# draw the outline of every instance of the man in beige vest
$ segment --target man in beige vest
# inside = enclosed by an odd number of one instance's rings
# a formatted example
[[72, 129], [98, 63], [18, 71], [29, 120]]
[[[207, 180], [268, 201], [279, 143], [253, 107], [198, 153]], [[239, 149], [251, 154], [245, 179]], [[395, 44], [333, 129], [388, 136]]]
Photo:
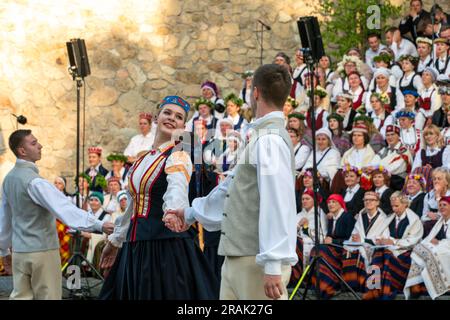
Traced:
[[291, 273], [291, 266], [297, 263], [296, 248], [296, 210], [294, 186], [294, 178], [295, 174], [293, 148], [290, 138], [284, 127], [283, 107], [291, 88], [291, 77], [284, 67], [273, 64], [261, 66], [254, 74], [251, 97], [256, 121], [251, 124], [247, 135], [247, 144], [233, 172], [206, 197], [195, 199], [191, 208], [166, 212], [165, 218], [166, 226], [175, 231], [183, 230], [196, 220], [203, 224], [205, 229], [211, 231], [222, 230], [218, 254], [225, 256], [222, 272], [220, 298], [224, 300], [237, 299], [241, 300], [258, 299], [287, 299], [286, 287]]
[[42, 146], [29, 130], [17, 130], [10, 135], [9, 142], [10, 148], [17, 158], [16, 164], [6, 177], [3, 183], [3, 192], [2, 203], [0, 207], [0, 256], [7, 257], [5, 261], [10, 261], [12, 252], [13, 290], [10, 299], [62, 299], [62, 283], [61, 262], [59, 252], [59, 244], [56, 227], [56, 217], [71, 228], [83, 231], [102, 231], [108, 234], [112, 233], [114, 225], [110, 223], [103, 223], [90, 214], [74, 206], [69, 199], [52, 184], [41, 177], [35, 162], [41, 159]]

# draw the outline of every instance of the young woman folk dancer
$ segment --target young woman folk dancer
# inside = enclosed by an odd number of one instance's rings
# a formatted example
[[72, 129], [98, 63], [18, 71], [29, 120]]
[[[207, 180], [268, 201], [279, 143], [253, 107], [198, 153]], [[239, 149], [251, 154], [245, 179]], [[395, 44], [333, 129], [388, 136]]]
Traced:
[[348, 245], [344, 246], [342, 276], [349, 286], [356, 291], [364, 292], [364, 288], [367, 276], [367, 272], [370, 265], [372, 252], [371, 247], [375, 244], [375, 240], [381, 236], [383, 230], [381, 229], [387, 217], [386, 213], [380, 208], [380, 198], [378, 193], [371, 191], [364, 193], [364, 208], [357, 216], [357, 220], [350, 239], [350, 242], [362, 244], [361, 245], [353, 246]]
[[424, 225], [424, 233], [426, 237], [436, 222], [439, 220], [440, 216], [438, 208], [439, 200], [443, 197], [450, 196], [450, 172], [448, 169], [440, 167], [433, 170], [431, 175], [433, 184], [432, 190], [426, 193], [423, 204], [423, 211], [421, 217], [421, 219]]
[[377, 267], [380, 272], [380, 283], [374, 284], [369, 276], [366, 281], [366, 291], [363, 296], [363, 300], [371, 300], [375, 299], [386, 300], [390, 300], [395, 299], [396, 294], [403, 291], [404, 285], [407, 277], [411, 262], [411, 253], [414, 246], [422, 240], [423, 231], [423, 227], [419, 218], [413, 211], [408, 208], [409, 204], [408, 197], [397, 190], [391, 197], [391, 204], [394, 214], [390, 215], [385, 221], [382, 227], [383, 232], [379, 239], [375, 239], [375, 244], [389, 247], [375, 249], [371, 261], [371, 265]]
[[420, 217], [421, 217], [423, 213], [424, 199], [426, 195], [425, 191], [426, 189], [426, 180], [422, 175], [418, 174], [411, 174], [407, 176], [405, 184], [406, 188], [406, 194], [410, 202], [409, 208], [414, 212]]
[[166, 96], [159, 106], [157, 122], [157, 132], [152, 150], [139, 159], [130, 170], [129, 182], [128, 207], [122, 218], [117, 219], [115, 231], [110, 237], [102, 255], [101, 268], [112, 268], [104, 284], [100, 294], [100, 299], [122, 299], [126, 300], [159, 299], [213, 299], [218, 297], [217, 281], [208, 262], [188, 232], [175, 233], [166, 228], [162, 220], [165, 210], [189, 207], [188, 189], [192, 166], [189, 154], [177, 150], [173, 138], [179, 132], [183, 131], [190, 106], [185, 100], [177, 96]]
[[[327, 202], [332, 218], [327, 219], [327, 232], [323, 244], [319, 245], [319, 248], [314, 247], [311, 251], [310, 257], [313, 258], [318, 250], [321, 257], [325, 259], [333, 268], [337, 272], [340, 274], [342, 270], [342, 254], [344, 250], [342, 246], [344, 241], [350, 238], [353, 229], [355, 224], [355, 220], [351, 214], [347, 212], [347, 209], [343, 197], [337, 194], [333, 194], [327, 198]], [[331, 271], [328, 267], [321, 263], [319, 268], [320, 294], [323, 299], [327, 299], [331, 298], [339, 287], [339, 280]], [[315, 287], [317, 279], [314, 271], [312, 283]]]
[[450, 228], [447, 227], [450, 225], [450, 197], [442, 197], [439, 202], [439, 210], [441, 217], [435, 225], [428, 236], [424, 239], [413, 250], [411, 257], [412, 261], [411, 266], [405, 286], [404, 291], [406, 299], [414, 298], [427, 293], [434, 299], [444, 294], [450, 290]]
[[344, 131], [343, 122], [344, 118], [340, 115], [336, 113], [331, 113], [327, 118], [328, 124], [328, 128], [332, 134], [332, 141], [341, 155], [341, 156], [348, 150], [352, 147], [348, 133]]
[[346, 152], [341, 160], [342, 167], [348, 165], [360, 168], [367, 166], [375, 155], [375, 153], [372, 148], [369, 144], [370, 140], [368, 129], [367, 125], [361, 125], [361, 124], [354, 127], [351, 133], [351, 138], [353, 145], [351, 149]]
[[[290, 284], [291, 285], [295, 286], [303, 273], [304, 267], [309, 261], [310, 252], [314, 245], [315, 239], [315, 223], [314, 200], [314, 193], [312, 189], [307, 189], [303, 192], [301, 201], [302, 203], [302, 210], [297, 215], [297, 243], [296, 250], [299, 261], [292, 269]], [[319, 205], [318, 210], [320, 219], [319, 226], [320, 229], [319, 236], [320, 241], [323, 241], [326, 233], [327, 220], [326, 215]], [[318, 193], [317, 198], [318, 203], [321, 204], [324, 199]]]
[[379, 195], [380, 201], [379, 205], [381, 209], [386, 215], [390, 215], [392, 213], [392, 209], [390, 201], [390, 197], [394, 191], [389, 187], [390, 183], [391, 175], [383, 166], [380, 166], [374, 169], [371, 173], [371, 178], [373, 182], [374, 191]]

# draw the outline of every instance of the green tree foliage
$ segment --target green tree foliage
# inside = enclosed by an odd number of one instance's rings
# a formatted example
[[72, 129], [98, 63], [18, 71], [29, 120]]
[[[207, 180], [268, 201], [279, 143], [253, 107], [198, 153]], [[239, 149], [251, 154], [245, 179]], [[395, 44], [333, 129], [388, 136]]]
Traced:
[[[321, 29], [325, 50], [328, 54], [340, 58], [346, 51], [352, 47], [357, 47], [362, 50], [366, 50], [366, 36], [370, 33], [377, 32], [381, 34], [389, 26], [386, 22], [399, 16], [401, 8], [391, 4], [390, 0], [320, 0], [320, 9], [319, 14], [323, 16], [325, 20], [321, 25]], [[379, 12], [379, 26], [369, 29], [367, 23], [372, 24], [377, 21], [373, 18]], [[378, 6], [379, 10], [375, 7], [374, 11], [370, 10], [371, 6]]]

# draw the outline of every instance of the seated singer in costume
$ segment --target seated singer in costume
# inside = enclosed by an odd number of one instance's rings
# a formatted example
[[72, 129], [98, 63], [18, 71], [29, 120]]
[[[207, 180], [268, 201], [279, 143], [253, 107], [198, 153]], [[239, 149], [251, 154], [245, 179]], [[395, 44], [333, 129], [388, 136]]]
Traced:
[[123, 216], [117, 218], [114, 233], [108, 238], [108, 242], [103, 252], [100, 266], [104, 269], [112, 268], [107, 277], [100, 294], [100, 299], [144, 300], [157, 299], [213, 299], [218, 297], [218, 285], [212, 269], [189, 232], [175, 233], [166, 228], [162, 219], [165, 210], [189, 207], [188, 188], [192, 170], [192, 163], [188, 154], [178, 150], [178, 145], [172, 139], [177, 132], [183, 132], [190, 107], [186, 101], [177, 96], [167, 96], [161, 102], [157, 119], [157, 130], [153, 148], [134, 163], [130, 170], [129, 179], [128, 206]]

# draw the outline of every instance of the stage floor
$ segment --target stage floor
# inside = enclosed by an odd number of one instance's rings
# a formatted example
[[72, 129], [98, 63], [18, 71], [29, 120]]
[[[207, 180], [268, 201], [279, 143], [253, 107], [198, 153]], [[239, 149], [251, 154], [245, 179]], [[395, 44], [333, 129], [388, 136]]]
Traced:
[[[9, 295], [13, 288], [11, 276], [2, 276], [0, 279], [0, 300], [8, 300]], [[90, 287], [97, 286], [91, 289], [92, 298], [90, 299], [95, 299], [98, 295], [100, 291], [101, 287], [101, 281], [97, 279], [93, 278], [82, 278], [82, 287], [85, 287], [86, 283], [88, 283]], [[69, 292], [66, 288], [65, 284], [65, 280], [63, 280], [63, 299], [68, 299], [73, 300], [81, 298], [79, 296], [71, 297]], [[349, 293], [342, 293], [338, 295], [332, 300], [354, 300], [353, 296]], [[314, 293], [310, 290], [307, 296], [307, 300], [316, 300]], [[438, 300], [450, 300], [450, 295], [447, 294], [437, 299]], [[404, 296], [402, 294], [397, 296], [396, 300], [404, 300]], [[420, 300], [430, 300], [430, 297], [421, 297]], [[302, 296], [298, 295], [293, 299], [300, 300]], [[303, 294], [303, 288], [299, 291]], [[290, 288], [289, 295], [292, 291]]]

